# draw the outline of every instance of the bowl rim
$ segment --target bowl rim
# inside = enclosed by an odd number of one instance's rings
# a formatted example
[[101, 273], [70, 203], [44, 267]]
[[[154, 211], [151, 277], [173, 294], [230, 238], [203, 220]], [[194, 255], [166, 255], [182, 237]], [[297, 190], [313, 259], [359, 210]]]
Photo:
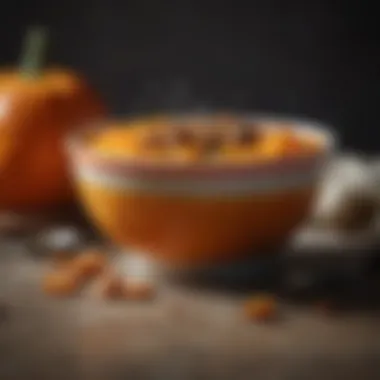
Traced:
[[[229, 162], [187, 163], [173, 161], [169, 162], [155, 161], [148, 159], [114, 156], [99, 151], [84, 142], [85, 137], [90, 133], [94, 134], [105, 129], [107, 124], [123, 121], [144, 119], [150, 116], [145, 114], [130, 117], [105, 119], [96, 121], [76, 129], [65, 139], [65, 148], [70, 158], [74, 158], [74, 164], [77, 159], [86, 164], [110, 168], [117, 170], [170, 173], [187, 172], [202, 174], [233, 172], [268, 172], [281, 170], [285, 168], [292, 168], [308, 166], [319, 160], [323, 161], [336, 151], [338, 143], [337, 133], [332, 127], [325, 123], [314, 119], [271, 113], [253, 113], [231, 112], [230, 115], [235, 115], [240, 119], [252, 122], [266, 123], [274, 125], [287, 123], [295, 133], [312, 135], [321, 141], [321, 149], [311, 154], [293, 157], [283, 157], [278, 159], [267, 161], [241, 162], [243, 163]], [[166, 113], [164, 117], [172, 118], [191, 119], [209, 117], [214, 117], [221, 114], [220, 112], [189, 112], [187, 113]]]

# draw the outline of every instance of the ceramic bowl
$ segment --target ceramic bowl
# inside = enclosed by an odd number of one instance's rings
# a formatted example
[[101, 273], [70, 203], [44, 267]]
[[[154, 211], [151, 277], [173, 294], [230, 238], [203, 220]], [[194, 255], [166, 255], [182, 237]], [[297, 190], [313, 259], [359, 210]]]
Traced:
[[[321, 149], [309, 155], [284, 158], [268, 162], [208, 165], [197, 164], [181, 165], [174, 163], [166, 164], [111, 157], [96, 151], [87, 143], [86, 134], [82, 132], [70, 138], [68, 149], [73, 171], [73, 176], [81, 203], [96, 226], [115, 243], [123, 247], [140, 251], [164, 263], [176, 266], [194, 266], [214, 263], [219, 264], [249, 255], [262, 254], [283, 243], [308, 215], [310, 210], [321, 172], [334, 149], [335, 140], [329, 129], [316, 123], [302, 120], [267, 117], [248, 116], [242, 120], [287, 123], [297, 134], [314, 138], [320, 142]], [[98, 132], [94, 129], [89, 134]]]

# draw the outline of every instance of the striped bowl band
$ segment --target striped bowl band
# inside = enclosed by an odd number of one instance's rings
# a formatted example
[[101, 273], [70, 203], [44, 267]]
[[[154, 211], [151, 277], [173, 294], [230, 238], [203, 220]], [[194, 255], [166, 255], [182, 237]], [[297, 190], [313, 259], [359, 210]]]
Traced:
[[325, 163], [333, 152], [335, 140], [330, 130], [309, 122], [293, 121], [295, 133], [315, 138], [321, 142], [322, 149], [313, 155], [298, 157], [291, 157], [264, 163], [220, 164], [214, 165], [186, 164], [162, 164], [111, 157], [100, 154], [86, 145], [78, 136], [70, 140], [68, 146], [74, 175], [77, 179], [105, 188], [117, 190], [129, 190], [147, 192], [157, 194], [196, 196], [200, 195], [205, 196], [234, 196], [277, 191], [284, 191], [313, 185], [317, 180]]

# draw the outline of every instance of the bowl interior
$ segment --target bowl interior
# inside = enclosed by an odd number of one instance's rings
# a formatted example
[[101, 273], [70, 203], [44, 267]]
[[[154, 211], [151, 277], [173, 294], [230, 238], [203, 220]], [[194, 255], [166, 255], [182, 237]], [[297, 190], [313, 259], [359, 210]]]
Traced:
[[[331, 128], [316, 121], [292, 117], [287, 117], [276, 115], [256, 115], [244, 114], [238, 116], [238, 119], [245, 123], [250, 123], [259, 125], [267, 129], [281, 129], [285, 123], [287, 128], [292, 130], [297, 135], [306, 140], [311, 140], [318, 143], [320, 149], [314, 154], [323, 157], [330, 155], [336, 146], [337, 140], [334, 132]], [[179, 168], [183, 169], [184, 164], [176, 161], [165, 162], [150, 160], [143, 157], [134, 158], [130, 157], [116, 157], [107, 153], [98, 151], [87, 143], [90, 138], [106, 128], [109, 122], [99, 122], [95, 125], [91, 125], [76, 132], [69, 137], [67, 145], [69, 152], [76, 151], [85, 151], [87, 156], [98, 161], [102, 161], [112, 163], [119, 166], [126, 166], [137, 165], [142, 167], [162, 169]], [[169, 122], [184, 122], [190, 125], [200, 120], [204, 120], [202, 125], [206, 125], [209, 119], [211, 125], [217, 114], [173, 114], [166, 116]], [[248, 164], [225, 163], [221, 164], [216, 162], [186, 163], [186, 169], [197, 168], [202, 168], [206, 170], [209, 168], [232, 166], [235, 168], [238, 166], [245, 166]], [[280, 164], [281, 165], [287, 162], [298, 161], [305, 159], [310, 159], [310, 156], [306, 157], [298, 157], [281, 158], [275, 162], [251, 162], [247, 165], [251, 167], [269, 167]], [[127, 124], [129, 119], [125, 119]], [[132, 122], [135, 118], [129, 120]]]

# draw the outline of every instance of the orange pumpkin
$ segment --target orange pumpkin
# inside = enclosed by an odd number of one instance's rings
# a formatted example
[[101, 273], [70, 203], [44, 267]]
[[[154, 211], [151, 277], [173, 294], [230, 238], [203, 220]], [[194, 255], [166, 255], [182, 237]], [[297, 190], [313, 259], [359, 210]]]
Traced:
[[71, 199], [72, 193], [66, 169], [66, 162], [63, 149], [63, 140], [66, 134], [75, 128], [104, 115], [105, 109], [98, 97], [82, 78], [72, 72], [60, 69], [49, 69], [41, 71], [40, 61], [47, 33], [39, 29], [33, 29], [28, 33], [26, 49], [21, 70], [7, 71], [0, 73], [0, 210], [21, 210], [38, 209], [62, 203]]

